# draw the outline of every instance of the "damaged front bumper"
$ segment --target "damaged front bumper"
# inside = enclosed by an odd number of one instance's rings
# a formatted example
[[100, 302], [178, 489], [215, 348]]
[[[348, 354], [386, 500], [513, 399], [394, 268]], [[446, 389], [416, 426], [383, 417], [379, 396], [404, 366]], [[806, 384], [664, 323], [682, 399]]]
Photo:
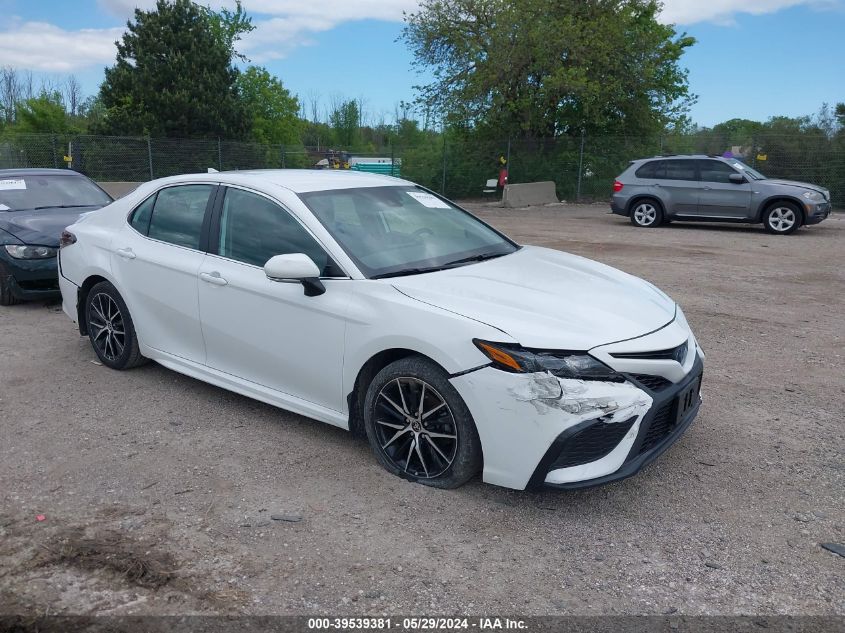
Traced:
[[636, 474], [645, 466], [653, 461], [679, 439], [697, 416], [701, 402], [700, 390], [703, 368], [702, 360], [697, 357], [693, 369], [688, 376], [678, 383], [656, 392], [651, 390], [652, 404], [645, 414], [631, 426], [630, 431], [608, 457], [619, 451], [625, 453], [622, 462], [615, 470], [599, 477], [578, 478], [578, 466], [566, 468], [566, 462], [561, 463], [562, 458], [579, 453], [579, 447], [587, 443], [584, 436], [597, 435], [600, 423], [587, 424], [584, 429], [571, 429], [557, 437], [538, 465], [527, 487], [536, 488], [543, 486], [567, 489], [587, 488], [627, 478]]
[[680, 381], [651, 387], [627, 374], [628, 382], [587, 381], [557, 378], [548, 373], [512, 374], [488, 367], [452, 378], [452, 383], [464, 399], [474, 417], [484, 453], [483, 481], [516, 489], [547, 487], [581, 488], [599, 485], [631, 476], [655, 459], [680, 437], [696, 417], [700, 404], [699, 387], [704, 364], [696, 349], [693, 364]]

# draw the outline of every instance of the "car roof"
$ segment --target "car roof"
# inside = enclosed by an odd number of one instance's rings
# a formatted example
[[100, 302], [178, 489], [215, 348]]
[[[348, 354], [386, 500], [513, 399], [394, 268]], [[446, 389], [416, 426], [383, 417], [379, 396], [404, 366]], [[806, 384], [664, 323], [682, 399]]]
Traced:
[[49, 168], [15, 168], [11, 169], [0, 169], [0, 178], [18, 177], [25, 176], [65, 176], [69, 175], [76, 176], [84, 176], [78, 172], [69, 169]]
[[252, 170], [187, 174], [161, 179], [169, 183], [206, 181], [245, 185], [262, 183], [276, 185], [296, 193], [353, 188], [385, 186], [415, 186], [409, 181], [384, 175], [346, 170], [282, 169], [260, 169]]

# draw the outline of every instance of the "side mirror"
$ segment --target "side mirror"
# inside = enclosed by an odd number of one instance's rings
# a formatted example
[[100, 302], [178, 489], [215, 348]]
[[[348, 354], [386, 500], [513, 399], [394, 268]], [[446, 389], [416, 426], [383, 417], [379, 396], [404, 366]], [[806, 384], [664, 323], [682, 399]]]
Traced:
[[730, 182], [736, 184], [742, 184], [746, 182], [745, 178], [742, 174], [736, 173], [731, 173], [729, 177]]
[[300, 253], [277, 255], [266, 262], [264, 269], [266, 275], [271, 281], [284, 282], [298, 281], [304, 286], [306, 296], [317, 296], [325, 293], [325, 287], [319, 279], [320, 271], [316, 264], [307, 255]]

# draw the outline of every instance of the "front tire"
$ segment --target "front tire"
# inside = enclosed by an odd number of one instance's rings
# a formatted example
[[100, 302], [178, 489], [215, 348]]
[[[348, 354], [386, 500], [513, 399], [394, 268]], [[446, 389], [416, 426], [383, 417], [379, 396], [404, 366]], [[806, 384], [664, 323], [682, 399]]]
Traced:
[[639, 200], [631, 207], [630, 216], [631, 223], [636, 227], [645, 228], [653, 228], [659, 226], [663, 223], [664, 217], [663, 211], [659, 203], [654, 200], [648, 199]]
[[0, 276], [0, 306], [11, 306], [22, 302], [12, 293], [11, 285], [8, 278]]
[[795, 204], [788, 202], [780, 202], [774, 204], [766, 210], [763, 219], [764, 228], [768, 232], [773, 234], [786, 235], [791, 234], [801, 226], [802, 222], [802, 216], [800, 211]]
[[368, 387], [364, 407], [364, 424], [368, 440], [379, 463], [389, 472], [411, 481], [438, 488], [456, 488], [467, 482], [479, 471], [482, 461], [481, 445], [472, 416], [459, 394], [449, 382], [446, 372], [430, 360], [419, 356], [413, 356], [396, 361], [379, 372]]
[[132, 319], [125, 302], [112, 284], [104, 281], [93, 286], [87, 294], [85, 302], [85, 313], [89, 338], [96, 354], [101, 362], [112, 369], [123, 370], [144, 364], [148, 360], [141, 355]]

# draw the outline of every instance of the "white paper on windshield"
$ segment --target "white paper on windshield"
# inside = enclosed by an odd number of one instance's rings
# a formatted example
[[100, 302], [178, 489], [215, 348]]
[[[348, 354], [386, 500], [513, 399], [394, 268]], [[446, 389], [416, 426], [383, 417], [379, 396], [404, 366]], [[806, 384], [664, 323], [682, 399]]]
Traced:
[[25, 180], [21, 179], [4, 179], [0, 181], [0, 190], [23, 190], [27, 189]]
[[431, 208], [443, 208], [447, 209], [451, 206], [442, 200], [431, 194], [423, 192], [405, 192], [426, 207]]
[[26, 190], [26, 184], [23, 179], [6, 179], [4, 180], [0, 180], [0, 190]]
[[7, 205], [0, 203], [0, 211], [4, 211], [9, 210], [10, 206], [9, 208]]

